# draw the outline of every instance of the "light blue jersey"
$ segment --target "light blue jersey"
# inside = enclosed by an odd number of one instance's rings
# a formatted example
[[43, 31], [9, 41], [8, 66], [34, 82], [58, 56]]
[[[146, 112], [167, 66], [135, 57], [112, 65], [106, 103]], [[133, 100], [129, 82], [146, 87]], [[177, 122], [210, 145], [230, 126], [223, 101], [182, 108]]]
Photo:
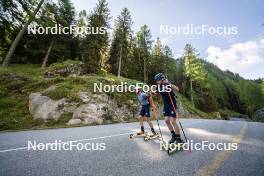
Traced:
[[149, 105], [149, 102], [147, 93], [143, 92], [142, 92], [138, 95], [137, 96], [139, 100], [141, 105]]

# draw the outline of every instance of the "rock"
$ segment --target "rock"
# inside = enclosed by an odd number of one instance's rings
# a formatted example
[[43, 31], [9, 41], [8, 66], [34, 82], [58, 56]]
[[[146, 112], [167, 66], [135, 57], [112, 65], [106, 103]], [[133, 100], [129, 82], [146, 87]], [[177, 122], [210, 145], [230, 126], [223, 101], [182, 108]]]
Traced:
[[92, 124], [102, 124], [103, 123], [103, 119], [101, 118], [95, 118], [91, 117], [89, 118], [85, 118], [83, 122], [83, 124], [87, 125]]
[[254, 114], [252, 116], [252, 120], [255, 121], [260, 122], [264, 122], [264, 108], [262, 108], [254, 112]]
[[63, 111], [69, 113], [71, 113], [77, 108], [78, 104], [79, 103], [73, 102], [65, 104], [64, 103]]
[[75, 75], [72, 77], [77, 77], [75, 76], [84, 74], [85, 70], [84, 63], [80, 61], [68, 60], [65, 61], [61, 63], [55, 63], [50, 65], [45, 72], [44, 75], [47, 77], [61, 76], [66, 77], [71, 75]]
[[58, 85], [53, 85], [43, 91], [42, 93], [50, 92], [51, 91], [55, 91], [58, 87]]
[[106, 103], [109, 102], [109, 97], [105, 94], [92, 94], [92, 97], [94, 101], [98, 102], [102, 102]]
[[221, 115], [220, 112], [212, 112], [212, 114], [215, 118], [216, 116], [216, 119], [221, 119]]
[[[87, 125], [92, 124], [101, 124], [106, 121], [117, 122], [123, 122], [131, 119], [136, 117], [138, 113], [139, 107], [136, 103], [131, 100], [119, 107], [117, 103], [114, 99], [109, 98], [106, 94], [93, 94], [89, 92], [79, 91], [77, 94], [82, 101], [82, 103], [70, 102], [64, 98], [60, 100], [56, 101], [46, 96], [43, 96], [40, 92], [30, 94], [29, 99], [29, 110], [32, 115], [34, 119], [39, 118], [43, 119], [46, 123], [50, 119], [58, 120], [64, 113], [72, 113], [72, 120], [78, 119], [78, 121], [69, 121], [67, 124], [71, 125], [76, 123], [78, 124], [82, 123]], [[56, 85], [54, 85], [45, 90], [44, 92], [56, 89]]]
[[29, 110], [32, 115], [34, 119], [40, 118], [44, 120], [45, 122], [49, 120], [50, 119], [58, 120], [63, 113], [64, 113], [63, 109], [65, 105], [66, 103], [67, 105], [67, 100], [64, 98], [60, 100], [56, 101], [53, 100], [46, 96], [42, 96], [42, 94], [38, 92], [36, 93], [34, 93], [30, 94], [29, 99]]
[[70, 119], [68, 123], [66, 124], [70, 126], [76, 125], [79, 125], [83, 122], [79, 119]]
[[95, 104], [84, 104], [75, 109], [73, 113], [73, 117], [71, 118], [75, 119], [79, 118], [82, 119], [86, 118], [90, 116], [98, 116], [97, 107]]
[[128, 99], [127, 104], [132, 105], [134, 104], [133, 100], [129, 100]]
[[83, 103], [89, 103], [87, 102], [91, 101], [91, 94], [90, 96], [88, 92], [80, 91], [76, 94], [79, 96]]
[[188, 111], [183, 107], [181, 103], [178, 103], [179, 112], [180, 116], [180, 118], [191, 118], [192, 116], [189, 111]]
[[92, 94], [88, 92], [84, 91], [79, 91], [77, 94], [84, 104], [85, 103], [105, 103], [109, 101], [109, 99], [107, 95], [103, 94]]
[[104, 111], [103, 108], [103, 104], [84, 104], [74, 110], [72, 119], [82, 119], [84, 120], [84, 124], [91, 124], [95, 123], [97, 124], [101, 124], [103, 121], [101, 117], [102, 117]]

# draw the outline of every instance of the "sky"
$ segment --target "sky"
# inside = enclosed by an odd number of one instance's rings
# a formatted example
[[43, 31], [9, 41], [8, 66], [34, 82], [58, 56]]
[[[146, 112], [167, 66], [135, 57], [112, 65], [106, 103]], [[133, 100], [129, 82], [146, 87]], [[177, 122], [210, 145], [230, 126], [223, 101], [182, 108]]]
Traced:
[[[250, 79], [264, 78], [264, 24], [264, 0], [205, 0], [201, 1], [193, 0], [107, 0], [109, 9], [112, 17], [111, 24], [114, 29], [114, 21], [124, 7], [128, 8], [130, 12], [134, 23], [132, 28], [135, 34], [145, 23], [150, 29], [154, 40], [160, 36], [162, 43], [168, 45], [172, 50], [175, 58], [181, 56], [183, 53], [184, 46], [188, 43], [192, 44], [197, 50], [202, 58], [215, 64], [223, 70], [229, 70], [235, 73], [238, 73], [245, 78]], [[189, 25], [198, 26], [207, 25], [214, 28], [221, 27], [228, 29], [235, 27], [237, 33], [233, 34], [228, 33], [223, 35], [204, 33], [206, 34], [187, 34], [182, 32], [178, 33], [161, 33], [160, 29], [161, 25], [176, 29], [180, 31], [177, 27]], [[95, 6], [98, 0], [71, 0], [77, 11], [84, 10], [91, 11]]]

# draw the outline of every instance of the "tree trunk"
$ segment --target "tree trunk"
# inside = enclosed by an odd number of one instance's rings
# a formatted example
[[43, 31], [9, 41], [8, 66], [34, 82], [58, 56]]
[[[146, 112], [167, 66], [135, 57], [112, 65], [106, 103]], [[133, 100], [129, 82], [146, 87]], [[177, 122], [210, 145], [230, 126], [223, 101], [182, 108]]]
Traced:
[[192, 79], [190, 77], [190, 91], [191, 89], [190, 94], [191, 102], [194, 107], [193, 96], [193, 90]]
[[[141, 56], [140, 43], [138, 43], [139, 47], [139, 53], [138, 51], [139, 55], [139, 63], [141, 60]], [[143, 74], [144, 72], [144, 67], [143, 69]], [[144, 74], [143, 76], [143, 81], [144, 79]], [[141, 75], [140, 76], [141, 78]]]
[[45, 56], [43, 61], [42, 66], [41, 68], [44, 69], [46, 68], [46, 66], [48, 59], [49, 56], [52, 48], [54, 44], [54, 39], [52, 39], [52, 40], [49, 47], [47, 52]]
[[121, 70], [122, 56], [122, 46], [120, 50], [120, 55], [118, 69], [118, 77], [122, 76], [121, 75]]
[[146, 59], [144, 59], [144, 83], [147, 83], [147, 79], [146, 70]]
[[44, 1], [45, 0], [41, 0], [38, 5], [34, 12], [33, 12], [32, 16], [30, 16], [28, 21], [26, 22], [24, 26], [20, 31], [11, 45], [10, 49], [9, 49], [7, 54], [4, 60], [2, 65], [4, 66], [2, 67], [8, 67], [11, 61], [11, 59], [18, 44], [22, 38], [28, 26], [33, 20], [35, 16], [39, 10]]

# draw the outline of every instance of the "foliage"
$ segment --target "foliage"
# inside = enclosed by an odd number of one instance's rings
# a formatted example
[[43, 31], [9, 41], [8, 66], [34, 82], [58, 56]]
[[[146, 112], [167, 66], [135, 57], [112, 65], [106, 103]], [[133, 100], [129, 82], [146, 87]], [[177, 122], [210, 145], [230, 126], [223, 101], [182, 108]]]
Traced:
[[[111, 17], [110, 16], [110, 11], [107, 6], [108, 6], [106, 0], [99, 0], [98, 3], [88, 18], [88, 27], [96, 27], [96, 33], [94, 34], [89, 34], [85, 37], [83, 41], [83, 45], [85, 45], [84, 50], [83, 58], [82, 58], [86, 66], [86, 72], [89, 73], [97, 73], [101, 70], [100, 69], [104, 67], [105, 60], [108, 47], [109, 40], [108, 35], [108, 31], [105, 30], [110, 27], [109, 21]], [[104, 34], [101, 34], [101, 29], [105, 29]]]
[[[117, 18], [115, 22], [115, 29], [113, 33], [113, 37], [111, 47], [110, 46], [109, 58], [108, 62], [110, 65], [110, 71], [115, 74], [117, 75], [119, 74], [123, 76], [127, 76], [128, 74], [127, 64], [129, 55], [129, 50], [131, 45], [132, 37], [132, 32], [131, 28], [133, 21], [132, 23], [132, 18], [128, 9], [124, 8], [121, 13]], [[122, 67], [122, 72], [121, 70]]]
[[[0, 68], [1, 82], [0, 93], [1, 99], [0, 106], [5, 107], [5, 102], [15, 108], [21, 108], [16, 111], [10, 107], [10, 119], [15, 119], [16, 113], [23, 114], [31, 120], [26, 108], [21, 105], [26, 105], [28, 94], [32, 92], [43, 91], [52, 85], [56, 85], [57, 89], [45, 93], [55, 99], [66, 97], [74, 101], [79, 101], [75, 93], [80, 90], [93, 90], [93, 83], [100, 83], [115, 84], [121, 81], [136, 82], [136, 80], [150, 84], [155, 84], [153, 77], [158, 72], [164, 73], [170, 81], [178, 86], [182, 95], [187, 108], [195, 113], [205, 116], [210, 113], [220, 112], [223, 116], [229, 116], [231, 111], [252, 116], [253, 112], [264, 106], [264, 80], [247, 80], [229, 71], [222, 71], [216, 66], [199, 57], [198, 51], [190, 44], [185, 45], [183, 57], [175, 58], [170, 47], [163, 44], [158, 37], [153, 43], [150, 28], [144, 24], [139, 31], [132, 32], [133, 20], [128, 8], [123, 8], [116, 20], [111, 39], [108, 31], [111, 27], [110, 23], [111, 17], [109, 8], [106, 0], [99, 0], [94, 9], [89, 13], [84, 10], [76, 14], [75, 9], [70, 0], [59, 0], [57, 4], [48, 0], [42, 7], [31, 24], [45, 27], [59, 25], [66, 26], [75, 25], [79, 27], [105, 27], [107, 31], [105, 34], [81, 35], [48, 34], [44, 35], [25, 34], [19, 44], [12, 59], [13, 65], [8, 68]], [[22, 25], [38, 4], [37, 0], [30, 0], [18, 1], [6, 0], [0, 2], [0, 62], [5, 56], [7, 51]], [[52, 78], [44, 78], [43, 73], [66, 68], [70, 65], [75, 65], [82, 67], [80, 63], [84, 63], [84, 70], [88, 74], [80, 77], [62, 77], [58, 75]], [[127, 99], [135, 98], [134, 94], [124, 94], [108, 93], [111, 97], [116, 98], [120, 104], [125, 103]], [[43, 58], [48, 55], [47, 65], [52, 65], [42, 72], [39, 68], [43, 62]], [[7, 116], [9, 112], [3, 110], [1, 115]], [[16, 99], [21, 100], [21, 104], [14, 104]], [[52, 48], [49, 55], [48, 48]]]

